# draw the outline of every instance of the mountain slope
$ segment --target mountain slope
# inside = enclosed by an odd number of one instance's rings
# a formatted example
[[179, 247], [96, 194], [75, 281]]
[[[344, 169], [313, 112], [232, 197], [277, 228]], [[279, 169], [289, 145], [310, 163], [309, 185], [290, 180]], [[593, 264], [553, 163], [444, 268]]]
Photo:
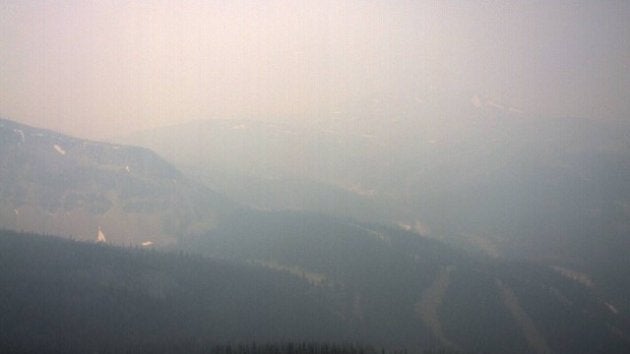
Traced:
[[[467, 352], [570, 353], [623, 353], [630, 349], [627, 316], [614, 313], [586, 288], [547, 269], [526, 264], [484, 261], [461, 253], [432, 240], [419, 239], [414, 235], [379, 228], [369, 229], [385, 237], [351, 230], [355, 225], [321, 224], [322, 219], [298, 216], [313, 231], [293, 237], [286, 233], [276, 236], [284, 240], [295, 238], [285, 250], [260, 223], [255, 223], [264, 236], [266, 248], [256, 251], [260, 242], [247, 251], [259, 261], [249, 265], [179, 253], [161, 253], [150, 250], [122, 248], [0, 230], [0, 347], [4, 351], [121, 352], [172, 352], [216, 344], [279, 341], [351, 342], [387, 348], [406, 348], [411, 352], [440, 348]], [[220, 253], [225, 249], [216, 238], [212, 249]], [[325, 262], [315, 262], [323, 256], [334, 258]]]
[[143, 148], [87, 141], [40, 129], [30, 127], [6, 120], [0, 120], [0, 226], [7, 228], [53, 234], [66, 235], [80, 239], [96, 239], [99, 227], [108, 241], [119, 243], [171, 244], [185, 235], [212, 228], [223, 213], [233, 207], [226, 199], [202, 186], [192, 183], [173, 167], [152, 152]]
[[0, 231], [0, 346], [1, 352], [61, 352], [68, 353], [107, 352], [178, 352], [177, 345], [221, 344], [278, 341], [348, 341], [356, 339], [345, 322], [323, 301], [322, 291], [289, 274], [243, 265], [207, 259], [196, 256], [115, 247], [5, 231]]
[[630, 309], [630, 264], [626, 255], [630, 250], [630, 125], [621, 121], [601, 121], [579, 118], [535, 117], [492, 100], [478, 98], [471, 103], [468, 99], [446, 99], [422, 103], [410, 101], [403, 105], [407, 113], [392, 118], [375, 115], [330, 117], [306, 122], [271, 123], [251, 120], [218, 120], [200, 121], [139, 133], [124, 139], [153, 149], [173, 163], [214, 188], [247, 204], [266, 210], [305, 210], [352, 217], [361, 220], [401, 225], [424, 235], [447, 240], [462, 247], [476, 248], [491, 255], [532, 261], [565, 268], [597, 279], [599, 285]]
[[330, 291], [330, 298], [343, 316], [361, 335], [377, 345], [392, 346], [402, 345], [408, 348], [442, 348], [479, 352], [545, 352], [546, 348], [559, 353], [592, 353], [607, 347], [607, 352], [623, 352], [630, 348], [630, 320], [626, 310], [618, 310], [619, 303], [610, 299], [592, 286], [587, 286], [549, 267], [523, 262], [511, 262], [457, 249], [443, 243], [401, 229], [302, 212], [265, 212], [245, 210], [227, 219], [208, 234], [187, 240], [188, 249], [214, 256], [245, 261], [294, 274]]
[[[252, 120], [217, 120], [195, 121], [180, 125], [140, 132], [115, 140], [145, 147], [153, 150], [197, 180], [241, 203], [260, 209], [273, 210], [284, 209], [317, 211], [337, 215], [351, 216], [356, 218], [385, 221], [380, 205], [374, 205], [370, 191], [362, 191], [360, 185], [338, 183], [338, 173], [346, 169], [351, 172], [361, 160], [351, 162], [367, 149], [373, 150], [376, 146], [370, 140], [357, 135], [358, 141], [347, 143], [344, 136], [328, 130], [311, 130], [294, 123], [271, 123]], [[351, 145], [354, 149], [351, 155], [347, 150]]]
[[[92, 239], [99, 228], [118, 243], [165, 245], [177, 239], [177, 248], [247, 264], [260, 272], [262, 267], [281, 273], [306, 287], [321, 310], [314, 312], [295, 306], [279, 319], [280, 327], [296, 325], [296, 318], [314, 319], [298, 336], [330, 339], [339, 337], [373, 345], [414, 350], [441, 348], [493, 352], [602, 352], [626, 352], [629, 348], [630, 325], [625, 297], [615, 297], [602, 290], [602, 280], [568, 267], [516, 262], [454, 247], [400, 228], [306, 212], [266, 212], [245, 208], [234, 208], [232, 204], [188, 180], [149, 151], [117, 145], [87, 142], [2, 121], [2, 177], [9, 181], [1, 190], [6, 225], [31, 210], [31, 226], [52, 234], [59, 227], [78, 229], [77, 224], [88, 224], [93, 236], [79, 234], [79, 238]], [[90, 258], [105, 268], [87, 276], [105, 287], [105, 302], [114, 299], [116, 308], [105, 311], [124, 315], [124, 309], [140, 307], [142, 316], [152, 316], [138, 292], [160, 297], [171, 284], [198, 274], [187, 286], [207, 289], [171, 294], [172, 316], [188, 318], [199, 311], [185, 306], [198, 300], [195, 296], [210, 296], [207, 287], [222, 294], [219, 299], [248, 296], [240, 290], [249, 289], [248, 279], [239, 277], [223, 292], [205, 282], [206, 271], [213, 282], [213, 269], [188, 267], [173, 262], [161, 269], [158, 276], [137, 276], [145, 253], [135, 253], [122, 261], [126, 266], [112, 278], [111, 268], [120, 263], [119, 255], [102, 261], [100, 250], [82, 258], [82, 268], [89, 268]], [[190, 332], [181, 328], [180, 337], [203, 338], [208, 328], [223, 334], [257, 331], [266, 323], [249, 324], [248, 316], [259, 316], [257, 307], [229, 305], [218, 310], [203, 301], [198, 310], [210, 309], [226, 328], [201, 325]], [[22, 294], [23, 288], [53, 290], [45, 280], [37, 277], [32, 288], [21, 282], [23, 268], [33, 267], [26, 274], [44, 272], [58, 261], [42, 264], [27, 253], [38, 249], [55, 253], [55, 247], [41, 247], [34, 244], [14, 253], [8, 245], [5, 260], [18, 263], [18, 267], [2, 267], [11, 294]], [[45, 311], [61, 306], [70, 318], [85, 316], [81, 310], [71, 304], [83, 286], [63, 292], [52, 306], [48, 302], [39, 309]], [[267, 286], [285, 288], [281, 280], [272, 280], [253, 302], [273, 309], [276, 291]], [[77, 277], [65, 278], [64, 267], [52, 269], [47, 276], [69, 286]], [[10, 312], [15, 319], [24, 321], [22, 332], [35, 325], [16, 312]], [[357, 193], [371, 198], [373, 194], [356, 185]], [[150, 240], [145, 232], [158, 229]], [[38, 308], [31, 303], [15, 307]], [[132, 317], [122, 322], [137, 325]], [[4, 302], [20, 301], [19, 295]], [[92, 290], [95, 285], [88, 282], [85, 287]], [[60, 251], [70, 258], [72, 251]], [[178, 274], [164, 278], [164, 272]], [[286, 333], [298, 335], [290, 328]], [[119, 231], [110, 236], [115, 226]]]

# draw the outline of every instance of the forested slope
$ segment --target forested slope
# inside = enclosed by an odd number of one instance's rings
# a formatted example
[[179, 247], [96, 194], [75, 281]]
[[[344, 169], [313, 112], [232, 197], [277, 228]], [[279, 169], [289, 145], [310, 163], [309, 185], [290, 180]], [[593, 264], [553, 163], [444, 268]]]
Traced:
[[316, 288], [290, 274], [256, 267], [211, 260], [191, 255], [122, 248], [5, 231], [0, 231], [0, 352], [24, 351], [43, 352], [108, 352], [134, 351], [191, 342], [214, 344], [307, 340], [350, 341], [353, 337], [340, 317], [331, 311]]

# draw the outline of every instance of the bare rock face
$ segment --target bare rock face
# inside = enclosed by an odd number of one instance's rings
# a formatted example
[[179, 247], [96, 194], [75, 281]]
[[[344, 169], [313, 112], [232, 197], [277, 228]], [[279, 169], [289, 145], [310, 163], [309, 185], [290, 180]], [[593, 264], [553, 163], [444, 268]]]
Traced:
[[228, 211], [232, 206], [225, 198], [188, 180], [175, 168], [151, 151], [143, 148], [81, 140], [46, 130], [38, 129], [6, 120], [0, 120], [0, 227], [49, 234], [60, 234], [79, 239], [95, 240], [99, 230], [107, 236], [107, 241], [112, 243], [137, 244], [148, 242], [157, 245], [166, 245], [176, 242], [178, 238], [212, 229], [223, 213]]

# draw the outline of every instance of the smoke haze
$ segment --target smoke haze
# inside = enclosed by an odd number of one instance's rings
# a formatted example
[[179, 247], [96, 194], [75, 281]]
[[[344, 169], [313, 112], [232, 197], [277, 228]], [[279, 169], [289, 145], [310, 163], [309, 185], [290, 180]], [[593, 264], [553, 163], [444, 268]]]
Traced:
[[439, 109], [412, 111], [403, 103], [429, 104], [437, 98], [448, 101], [461, 96], [473, 103], [492, 102], [532, 116], [576, 116], [594, 119], [626, 119], [630, 110], [626, 92], [630, 92], [630, 3], [618, 1], [579, 2], [557, 1], [553, 2], [335, 1], [213, 1], [91, 2], [85, 1], [4, 1], [0, 13], [0, 116], [89, 138], [100, 138], [197, 119], [220, 118], [250, 118], [272, 121], [374, 115], [387, 120], [402, 114], [423, 121], [440, 115]]

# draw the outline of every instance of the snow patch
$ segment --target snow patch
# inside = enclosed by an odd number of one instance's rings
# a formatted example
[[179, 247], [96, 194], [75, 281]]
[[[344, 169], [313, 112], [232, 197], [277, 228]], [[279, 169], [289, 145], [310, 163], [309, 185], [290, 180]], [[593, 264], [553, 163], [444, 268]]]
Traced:
[[151, 241], [145, 241], [140, 244], [144, 247], [147, 247], [152, 245], [155, 244]]
[[98, 231], [97, 238], [96, 242], [99, 243], [106, 243], [107, 241], [105, 235], [102, 231], [99, 225]]
[[412, 230], [412, 226], [411, 225], [399, 222], [397, 225], [401, 228], [406, 231], [410, 231]]
[[21, 142], [24, 143], [25, 141], [25, 135], [23, 131], [19, 129], [13, 129], [13, 130], [16, 134], [20, 135], [21, 139]]
[[509, 112], [514, 113], [520, 114], [524, 114], [524, 111], [515, 107], [509, 107]]
[[130, 167], [128, 164], [125, 168], [126, 172], [130, 173]]
[[14, 209], [14, 212], [16, 216], [19, 215], [19, 210], [18, 209]]
[[66, 151], [60, 146], [56, 144], [52, 146], [54, 147], [54, 148], [59, 154], [63, 155], [66, 155]]
[[402, 222], [398, 222], [397, 224], [402, 230], [413, 232], [422, 236], [428, 236], [431, 234], [431, 230], [429, 226], [424, 223], [420, 221], [416, 220], [414, 224], [409, 224]]
[[244, 124], [238, 124], [240, 125], [236, 125], [231, 128], [234, 130], [240, 130], [247, 129], [247, 126]]

